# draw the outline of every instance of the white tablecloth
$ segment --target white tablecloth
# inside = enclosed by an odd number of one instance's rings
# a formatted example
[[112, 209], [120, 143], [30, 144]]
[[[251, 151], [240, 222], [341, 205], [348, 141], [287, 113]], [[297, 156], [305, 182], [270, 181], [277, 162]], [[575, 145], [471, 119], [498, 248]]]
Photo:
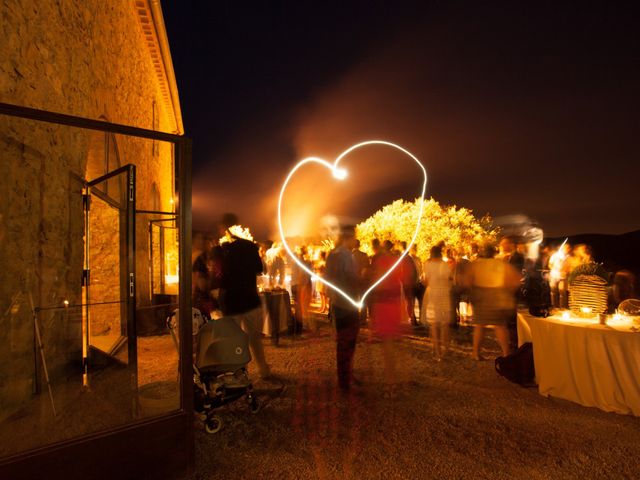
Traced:
[[534, 317], [524, 313], [518, 313], [518, 335], [520, 343], [533, 342], [534, 360], [537, 380], [540, 394], [570, 400], [585, 406], [592, 406], [607, 411], [640, 416], [640, 334], [631, 330], [629, 322], [611, 322], [607, 325], [599, 325], [596, 319], [564, 319], [559, 315], [546, 318]]

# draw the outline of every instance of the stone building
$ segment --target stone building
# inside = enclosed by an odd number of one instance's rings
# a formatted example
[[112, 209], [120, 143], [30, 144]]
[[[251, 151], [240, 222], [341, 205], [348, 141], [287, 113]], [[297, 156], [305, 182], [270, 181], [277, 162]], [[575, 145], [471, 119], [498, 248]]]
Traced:
[[[81, 385], [83, 368], [90, 346], [130, 362], [119, 338], [127, 336], [122, 300], [129, 286], [123, 266], [125, 221], [118, 205], [130, 195], [125, 172], [90, 188], [88, 182], [128, 165], [135, 165], [135, 276], [136, 308], [141, 312], [154, 302], [154, 293], [172, 293], [166, 282], [178, 275], [178, 240], [175, 223], [177, 176], [174, 143], [0, 115], [0, 273], [0, 432], [4, 421], [22, 413], [38, 391], [46, 391], [36, 334], [40, 333], [49, 379], [57, 388], [56, 398], [59, 408], [73, 403], [74, 393], [62, 385]], [[0, 5], [0, 102], [178, 135], [184, 134], [178, 94], [159, 0], [1, 0]], [[0, 456], [15, 453], [12, 446], [0, 445]], [[38, 311], [39, 331], [34, 333], [33, 310]], [[16, 449], [38, 446], [24, 444]]]

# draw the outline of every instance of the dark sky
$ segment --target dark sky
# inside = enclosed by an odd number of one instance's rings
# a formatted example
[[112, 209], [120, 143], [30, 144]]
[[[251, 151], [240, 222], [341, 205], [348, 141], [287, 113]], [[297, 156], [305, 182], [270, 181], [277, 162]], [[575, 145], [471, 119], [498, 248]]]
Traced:
[[[549, 236], [582, 233], [622, 233], [640, 228], [640, 16], [625, 3], [568, 2], [313, 2], [164, 0], [163, 7], [180, 94], [186, 134], [194, 139], [194, 226], [209, 229], [222, 212], [232, 211], [260, 237], [273, 236], [279, 187], [292, 165], [310, 154], [331, 160], [351, 144], [374, 137], [400, 143], [421, 159], [429, 172], [428, 195], [441, 202], [470, 208], [480, 215], [522, 213], [538, 220]], [[387, 154], [376, 150], [368, 167], [384, 173], [369, 182], [356, 208], [335, 213], [361, 215], [387, 204], [389, 192], [406, 191], [405, 198], [415, 197], [413, 185], [402, 190], [416, 170], [394, 171], [402, 160], [376, 158]], [[310, 201], [324, 204], [313, 216], [333, 211], [332, 199], [308, 195], [303, 187], [289, 199], [289, 208], [304, 210]]]

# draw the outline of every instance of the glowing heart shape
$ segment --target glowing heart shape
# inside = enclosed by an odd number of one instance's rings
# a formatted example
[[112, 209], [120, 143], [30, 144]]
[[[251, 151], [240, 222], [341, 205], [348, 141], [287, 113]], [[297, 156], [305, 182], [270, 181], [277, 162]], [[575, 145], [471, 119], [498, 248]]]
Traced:
[[283, 229], [281, 211], [283, 197], [287, 186], [294, 175], [300, 168], [309, 163], [317, 163], [327, 168], [337, 180], [344, 180], [347, 176], [347, 171], [339, 166], [340, 161], [351, 152], [362, 147], [373, 145], [385, 145], [396, 149], [407, 155], [417, 163], [423, 174], [423, 184], [420, 199], [419, 213], [416, 225], [411, 241], [395, 263], [363, 293], [361, 298], [356, 301], [334, 284], [320, 277], [318, 280], [341, 295], [357, 308], [361, 309], [368, 294], [372, 291], [400, 264], [411, 248], [414, 243], [420, 228], [424, 204], [424, 197], [426, 192], [427, 174], [425, 167], [412, 153], [398, 145], [390, 142], [378, 140], [369, 140], [352, 146], [340, 154], [332, 164], [323, 159], [315, 157], [309, 157], [302, 160], [289, 172], [281, 188], [278, 203], [278, 225], [282, 243], [289, 256], [294, 260], [299, 267], [312, 277], [316, 275], [302, 262], [296, 256], [287, 243]]

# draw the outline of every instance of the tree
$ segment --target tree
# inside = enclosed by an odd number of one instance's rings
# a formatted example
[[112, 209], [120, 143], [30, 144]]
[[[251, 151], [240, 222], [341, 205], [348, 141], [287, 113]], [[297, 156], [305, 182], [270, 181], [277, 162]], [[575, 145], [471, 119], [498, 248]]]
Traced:
[[[481, 244], [495, 239], [496, 231], [490, 228], [491, 220], [489, 216], [477, 219], [469, 209], [452, 206], [442, 206], [436, 201], [432, 199], [425, 199], [420, 228], [416, 238], [416, 243], [419, 257], [424, 260], [429, 257], [430, 248], [440, 242], [444, 242], [446, 248], [452, 247], [462, 254], [469, 254], [472, 243]], [[356, 234], [361, 243], [363, 251], [372, 255], [371, 242], [375, 237], [382, 241], [389, 240], [395, 243], [402, 241], [409, 243], [414, 233], [420, 209], [421, 198], [411, 202], [397, 200], [390, 204], [385, 206], [356, 227]]]

